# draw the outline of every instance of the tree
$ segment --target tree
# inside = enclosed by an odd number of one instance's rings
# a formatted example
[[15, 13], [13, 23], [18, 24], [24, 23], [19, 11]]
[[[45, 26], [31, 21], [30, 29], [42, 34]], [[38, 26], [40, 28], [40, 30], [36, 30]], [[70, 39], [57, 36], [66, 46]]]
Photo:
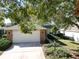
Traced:
[[[7, 15], [6, 13], [5, 16], [10, 18], [22, 27], [25, 27], [23, 30], [28, 28], [28, 30], [32, 29], [33, 31], [35, 27], [35, 24], [43, 25], [45, 23], [52, 21], [54, 22], [56, 27], [60, 29], [61, 28], [67, 28], [69, 26], [76, 25], [79, 29], [79, 25], [76, 23], [79, 21], [77, 17], [75, 15], [74, 17], [75, 4], [75, 0], [20, 0], [20, 2], [16, 1], [10, 2], [12, 3], [7, 3], [7, 2], [6, 0], [6, 4], [9, 6], [5, 9], [9, 10], [8, 11]], [[30, 27], [32, 27], [31, 24], [34, 24], [33, 29]], [[4, 5], [6, 7], [4, 2], [4, 4], [3, 4], [2, 2], [1, 7]], [[28, 25], [29, 22], [30, 25]], [[26, 31], [25, 31], [26, 33], [28, 32]]]
[[2, 11], [0, 14], [0, 27], [1, 27], [5, 24], [2, 22], [4, 22], [3, 18], [4, 20], [3, 16], [4, 18], [4, 13]]

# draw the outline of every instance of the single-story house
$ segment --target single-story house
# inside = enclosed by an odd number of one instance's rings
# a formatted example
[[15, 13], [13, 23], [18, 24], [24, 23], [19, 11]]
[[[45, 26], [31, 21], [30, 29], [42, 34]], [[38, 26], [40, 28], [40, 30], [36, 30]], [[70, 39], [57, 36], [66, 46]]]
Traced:
[[15, 26], [5, 27], [0, 28], [3, 29], [7, 31], [7, 38], [9, 39], [14, 43], [28, 42], [37, 42], [44, 43], [44, 42], [46, 38], [46, 29], [42, 28], [44, 29], [38, 29], [34, 31], [33, 30], [31, 35], [30, 33], [25, 34], [21, 32], [18, 25], [13, 25]]
[[0, 28], [0, 29], [4, 29], [4, 32], [5, 30], [7, 34], [7, 38], [13, 42], [14, 43], [27, 42], [37, 42], [44, 43], [44, 42], [46, 38], [46, 29], [41, 27], [37, 25], [37, 28], [34, 32], [33, 30], [31, 35], [30, 33], [25, 34], [20, 31], [19, 26], [20, 25], [12, 25], [12, 23], [10, 19], [8, 18], [4, 18], [4, 22], [5, 26]]
[[77, 42], [79, 42], [79, 29], [75, 26], [71, 27], [69, 27], [65, 30], [63, 29], [59, 31], [64, 34], [64, 35], [72, 38]]

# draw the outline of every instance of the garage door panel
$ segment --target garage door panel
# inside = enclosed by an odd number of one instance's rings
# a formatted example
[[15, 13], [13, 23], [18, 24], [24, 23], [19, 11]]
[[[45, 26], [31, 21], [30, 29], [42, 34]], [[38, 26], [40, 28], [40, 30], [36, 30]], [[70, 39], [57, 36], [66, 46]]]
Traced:
[[26, 34], [22, 33], [19, 31], [13, 31], [13, 41], [14, 43], [25, 42], [40, 42], [40, 32], [38, 31], [33, 31], [32, 34]]

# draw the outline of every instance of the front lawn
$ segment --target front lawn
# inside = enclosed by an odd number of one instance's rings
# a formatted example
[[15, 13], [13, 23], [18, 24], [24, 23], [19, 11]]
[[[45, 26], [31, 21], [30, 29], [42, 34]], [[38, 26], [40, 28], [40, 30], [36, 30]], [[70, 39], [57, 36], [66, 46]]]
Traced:
[[77, 43], [74, 41], [68, 40], [64, 40], [60, 39], [59, 41], [63, 42], [63, 43], [67, 45], [62, 47], [64, 47], [72, 50], [76, 50], [79, 49], [79, 43]]
[[52, 36], [50, 39], [52, 42], [47, 43], [43, 45], [43, 49], [46, 57], [46, 59], [79, 59], [79, 43], [75, 43], [77, 42], [70, 40], [72, 39], [68, 40], [70, 39], [59, 39], [61, 38], [57, 39], [53, 39], [57, 37], [52, 38]]
[[69, 54], [68, 50], [60, 46], [56, 46], [55, 48], [52, 44], [45, 44], [44, 43], [43, 48], [45, 55], [46, 59], [70, 59], [72, 57], [71, 54]]

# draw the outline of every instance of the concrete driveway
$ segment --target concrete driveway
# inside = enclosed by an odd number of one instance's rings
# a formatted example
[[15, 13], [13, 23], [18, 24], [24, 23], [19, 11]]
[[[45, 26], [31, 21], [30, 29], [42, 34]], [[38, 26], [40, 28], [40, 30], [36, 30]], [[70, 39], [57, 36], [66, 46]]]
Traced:
[[4, 52], [0, 57], [0, 59], [45, 59], [43, 51], [40, 45], [41, 44], [37, 42], [35, 43], [22, 43], [18, 44], [20, 43], [16, 44], [12, 44], [14, 45], [9, 49]]

